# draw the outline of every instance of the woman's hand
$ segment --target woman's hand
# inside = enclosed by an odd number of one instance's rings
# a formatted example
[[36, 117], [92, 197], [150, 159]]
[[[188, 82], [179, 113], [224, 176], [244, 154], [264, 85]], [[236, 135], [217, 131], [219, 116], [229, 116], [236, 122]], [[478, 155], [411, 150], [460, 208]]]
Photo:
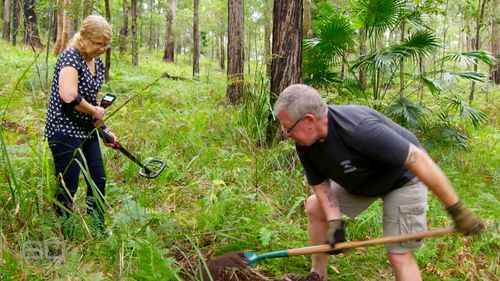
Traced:
[[113, 142], [110, 142], [106, 142], [105, 140], [105, 145], [109, 147], [113, 147], [113, 143], [114, 142], [118, 141], [117, 140], [117, 139], [116, 135], [113, 134], [110, 129], [107, 128], [103, 131], [114, 139], [113, 140]]
[[98, 120], [103, 118], [105, 114], [106, 110], [102, 107], [98, 106], [94, 106], [94, 112], [93, 110], [92, 115], [95, 119], [99, 119]]

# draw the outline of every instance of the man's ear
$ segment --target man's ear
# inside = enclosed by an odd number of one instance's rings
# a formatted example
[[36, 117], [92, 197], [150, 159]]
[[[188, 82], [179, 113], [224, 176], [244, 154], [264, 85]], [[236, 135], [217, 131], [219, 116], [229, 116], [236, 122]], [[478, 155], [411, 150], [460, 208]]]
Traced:
[[313, 122], [317, 120], [317, 117], [315, 115], [308, 113], [304, 115], [304, 120], [309, 120], [307, 121]]

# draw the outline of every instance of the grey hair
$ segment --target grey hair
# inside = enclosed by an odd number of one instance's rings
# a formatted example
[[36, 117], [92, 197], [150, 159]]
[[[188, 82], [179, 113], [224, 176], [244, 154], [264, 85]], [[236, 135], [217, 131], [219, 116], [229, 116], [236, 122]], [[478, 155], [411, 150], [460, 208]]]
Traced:
[[312, 114], [318, 117], [324, 117], [328, 111], [328, 107], [326, 103], [322, 98], [317, 90], [309, 86], [302, 84], [292, 84], [282, 91], [274, 105], [274, 111], [277, 116], [283, 110], [291, 120], [297, 120], [301, 118], [306, 114]]
[[108, 21], [104, 17], [97, 15], [88, 15], [83, 21], [81, 26], [80, 31], [75, 34], [69, 43], [67, 47], [82, 50], [83, 44], [83, 39], [103, 39], [107, 42], [111, 42], [112, 32], [112, 28]]

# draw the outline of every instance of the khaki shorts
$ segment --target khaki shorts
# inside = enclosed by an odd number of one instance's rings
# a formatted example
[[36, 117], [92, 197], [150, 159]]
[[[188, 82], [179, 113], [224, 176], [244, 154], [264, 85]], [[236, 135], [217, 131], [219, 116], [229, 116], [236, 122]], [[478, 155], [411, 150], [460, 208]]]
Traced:
[[[427, 187], [416, 178], [414, 178], [399, 189], [394, 190], [382, 197], [383, 203], [383, 236], [389, 236], [398, 235], [425, 231], [427, 227], [426, 223], [427, 203]], [[355, 217], [368, 208], [379, 197], [363, 197], [350, 194], [343, 188], [331, 180], [331, 187], [337, 198], [341, 208], [341, 212], [351, 218]], [[388, 253], [405, 253], [413, 251], [423, 246], [423, 240], [412, 240], [404, 242], [384, 244]]]

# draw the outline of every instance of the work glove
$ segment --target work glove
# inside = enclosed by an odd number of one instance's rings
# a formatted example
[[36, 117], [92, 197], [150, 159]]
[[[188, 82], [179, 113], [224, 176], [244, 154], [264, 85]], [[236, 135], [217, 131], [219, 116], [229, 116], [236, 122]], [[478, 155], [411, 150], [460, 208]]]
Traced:
[[[328, 221], [327, 242], [327, 243], [331, 245], [332, 248], [334, 248], [336, 243], [343, 242], [347, 241], [346, 240], [345, 235], [345, 223], [342, 219], [338, 219], [336, 220], [332, 220]], [[338, 250], [334, 250], [327, 253], [329, 254], [339, 254], [347, 251], [345, 250], [347, 249], [342, 249]]]
[[466, 207], [465, 207], [461, 201], [458, 201], [457, 203], [447, 208], [448, 213], [451, 215], [455, 223], [455, 227], [461, 232], [467, 235], [474, 234], [479, 234], [484, 227], [484, 223], [478, 218], [474, 216], [472, 212]]

